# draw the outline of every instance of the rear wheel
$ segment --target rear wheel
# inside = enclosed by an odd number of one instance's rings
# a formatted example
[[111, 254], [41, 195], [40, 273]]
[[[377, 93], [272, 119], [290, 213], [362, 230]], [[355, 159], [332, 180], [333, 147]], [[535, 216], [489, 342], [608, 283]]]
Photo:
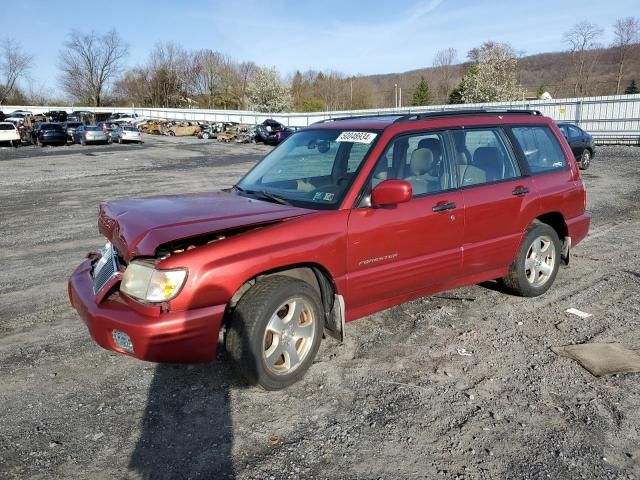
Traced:
[[305, 282], [285, 276], [273, 276], [260, 281], [243, 296], [235, 309], [229, 323], [225, 341], [227, 350], [239, 371], [252, 383], [256, 383], [268, 390], [275, 390], [285, 388], [300, 379], [312, 363], [319, 348], [323, 329], [323, 307], [316, 291]]
[[521, 296], [532, 297], [541, 295], [549, 289], [554, 281], [559, 267], [561, 247], [559, 238], [555, 230], [547, 224], [536, 221], [529, 228], [521, 245], [519, 252], [511, 266], [508, 275], [502, 279], [503, 283], [511, 292]]
[[579, 163], [579, 167], [581, 170], [585, 170], [589, 168], [591, 160], [591, 152], [587, 149], [585, 149], [582, 153]]

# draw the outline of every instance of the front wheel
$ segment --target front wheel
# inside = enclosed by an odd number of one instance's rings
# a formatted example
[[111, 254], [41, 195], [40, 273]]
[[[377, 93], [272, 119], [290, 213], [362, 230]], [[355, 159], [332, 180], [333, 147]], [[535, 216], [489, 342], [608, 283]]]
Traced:
[[541, 295], [549, 289], [554, 281], [559, 267], [561, 250], [559, 237], [554, 229], [546, 224], [536, 221], [528, 229], [516, 258], [510, 268], [508, 275], [502, 279], [505, 286], [514, 294], [526, 297], [533, 297]]
[[310, 285], [302, 281], [284, 276], [271, 276], [257, 283], [243, 296], [234, 311], [229, 323], [225, 340], [227, 351], [239, 371], [252, 383], [257, 384], [268, 390], [277, 390], [287, 387], [301, 378], [312, 363], [319, 348], [323, 329], [323, 308], [319, 296]]
[[585, 149], [582, 153], [579, 163], [579, 167], [581, 170], [585, 170], [589, 167], [591, 160], [591, 152], [587, 149]]

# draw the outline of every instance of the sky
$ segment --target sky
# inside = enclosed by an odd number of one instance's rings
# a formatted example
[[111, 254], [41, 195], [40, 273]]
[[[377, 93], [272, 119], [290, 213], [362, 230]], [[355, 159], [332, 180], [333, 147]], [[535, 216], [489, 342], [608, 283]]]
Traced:
[[[60, 48], [70, 30], [105, 32], [114, 27], [129, 45], [128, 67], [143, 64], [155, 42], [173, 41], [188, 49], [206, 48], [222, 52], [239, 61], [253, 61], [261, 66], [275, 66], [285, 78], [297, 69], [334, 70], [350, 75], [400, 72], [431, 66], [436, 51], [450, 47], [456, 47], [460, 61], [466, 60], [466, 51], [488, 40], [509, 42], [519, 53], [530, 54], [563, 50], [562, 35], [576, 23], [587, 19], [605, 29], [602, 43], [609, 45], [613, 39], [612, 26], [617, 18], [638, 14], [638, 0], [553, 0], [495, 0], [401, 0], [391, 1], [339, 0], [303, 1], [281, 0], [203, 0], [193, 1], [139, 0], [127, 2], [87, 2], [24, 0], [15, 2], [3, 1], [11, 5], [11, 23], [7, 17], [1, 21], [0, 38], [13, 38], [35, 57], [30, 81], [22, 85], [59, 99], [57, 60]], [[3, 15], [8, 9], [7, 5], [2, 6]]]

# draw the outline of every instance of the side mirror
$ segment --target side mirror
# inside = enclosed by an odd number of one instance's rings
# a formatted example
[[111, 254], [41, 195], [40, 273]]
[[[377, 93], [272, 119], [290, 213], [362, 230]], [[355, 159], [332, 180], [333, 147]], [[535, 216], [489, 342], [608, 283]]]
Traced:
[[388, 206], [408, 202], [412, 197], [412, 187], [410, 183], [404, 180], [391, 179], [393, 180], [386, 180], [377, 185], [372, 191], [371, 200], [372, 205], [377, 206]]

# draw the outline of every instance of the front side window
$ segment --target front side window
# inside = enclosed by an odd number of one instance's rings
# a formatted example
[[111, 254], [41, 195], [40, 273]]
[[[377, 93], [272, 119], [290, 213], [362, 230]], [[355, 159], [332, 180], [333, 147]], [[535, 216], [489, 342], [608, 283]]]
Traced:
[[444, 132], [426, 132], [417, 134], [401, 136], [392, 141], [380, 158], [375, 166], [371, 179], [371, 189], [386, 179], [402, 179], [411, 183], [414, 197], [444, 191], [453, 187], [453, 181], [445, 147]]
[[488, 127], [469, 130], [455, 130], [451, 131], [456, 154], [458, 173], [458, 183], [460, 187], [465, 187], [510, 179], [520, 176], [520, 171], [516, 160], [509, 146], [503, 131], [496, 127]]
[[534, 126], [513, 127], [512, 130], [523, 152], [529, 167], [532, 173], [536, 173], [564, 169], [567, 165], [565, 157], [559, 142], [547, 126], [538, 125]]
[[334, 209], [338, 207], [356, 175], [365, 157], [371, 149], [378, 135], [374, 132], [349, 131], [336, 129], [329, 130], [303, 130], [294, 134], [257, 164], [235, 187], [244, 195], [251, 195], [264, 200], [278, 200], [298, 206], [319, 209]]

